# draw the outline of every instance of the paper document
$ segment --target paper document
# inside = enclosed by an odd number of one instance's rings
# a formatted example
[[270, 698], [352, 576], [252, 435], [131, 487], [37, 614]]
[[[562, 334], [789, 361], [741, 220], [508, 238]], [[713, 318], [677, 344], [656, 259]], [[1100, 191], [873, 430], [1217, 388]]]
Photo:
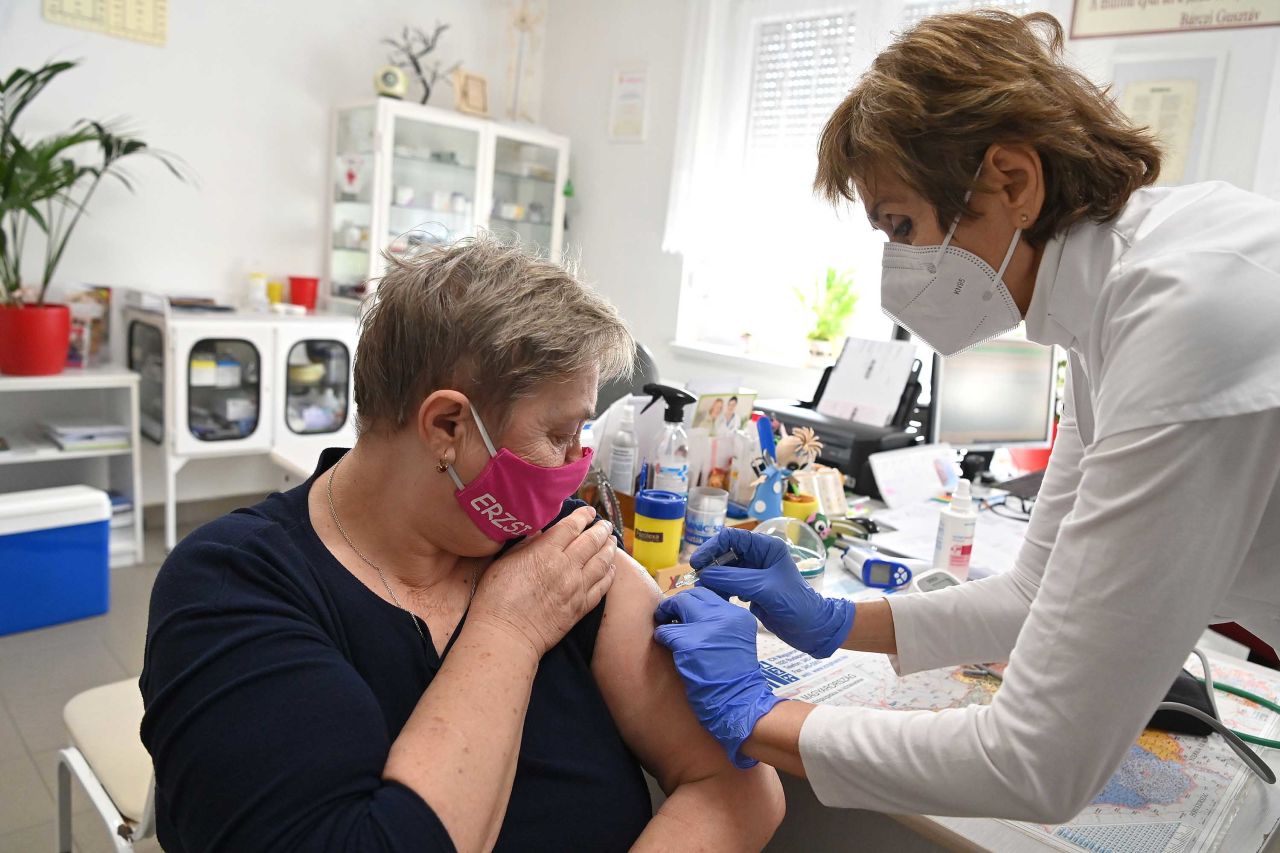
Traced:
[[955, 451], [949, 444], [942, 443], [915, 446], [872, 454], [867, 458], [883, 501], [891, 508], [914, 505], [952, 490], [959, 479], [954, 466]]
[[905, 341], [875, 341], [851, 337], [847, 339], [817, 407], [818, 413], [879, 427], [888, 426], [897, 410], [915, 359], [915, 345]]
[[[877, 547], [888, 549], [905, 556], [931, 560], [936, 543], [940, 512], [947, 504], [930, 500], [876, 513], [872, 517], [879, 523], [893, 527], [893, 531], [875, 534], [871, 540]], [[975, 533], [970, 576], [975, 579], [1011, 570], [1025, 538], [1028, 523], [983, 510], [979, 512]]]
[[1163, 149], [1158, 185], [1169, 186], [1183, 183], [1187, 168], [1187, 158], [1194, 135], [1199, 95], [1197, 79], [1136, 80], [1124, 87], [1120, 102], [1121, 109], [1137, 125], [1150, 128], [1158, 137]]

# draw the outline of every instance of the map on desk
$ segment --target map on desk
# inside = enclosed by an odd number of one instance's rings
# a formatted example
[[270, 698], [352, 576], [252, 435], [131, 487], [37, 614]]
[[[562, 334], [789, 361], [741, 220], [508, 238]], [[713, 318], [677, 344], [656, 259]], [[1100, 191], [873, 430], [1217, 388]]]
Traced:
[[[1219, 736], [1194, 737], [1147, 730], [1133, 747], [1117, 772], [1089, 807], [1068, 824], [1049, 826], [1010, 821], [1004, 822], [1054, 848], [1067, 851], [1124, 851], [1128, 853], [1208, 853], [1218, 848], [1248, 786], [1259, 783]], [[898, 677], [884, 656], [841, 652], [827, 660], [816, 660], [787, 647], [771, 635], [759, 635], [762, 666], [777, 695], [814, 703], [902, 710], [937, 710], [991, 702], [1000, 682], [965, 666]], [[1220, 713], [1229, 728], [1274, 739], [1280, 729], [1280, 718], [1244, 700], [1220, 692], [1216, 695]], [[1267, 697], [1280, 694], [1280, 674], [1210, 654], [1215, 679]], [[1191, 673], [1201, 674], [1198, 661], [1192, 656], [1187, 665]]]

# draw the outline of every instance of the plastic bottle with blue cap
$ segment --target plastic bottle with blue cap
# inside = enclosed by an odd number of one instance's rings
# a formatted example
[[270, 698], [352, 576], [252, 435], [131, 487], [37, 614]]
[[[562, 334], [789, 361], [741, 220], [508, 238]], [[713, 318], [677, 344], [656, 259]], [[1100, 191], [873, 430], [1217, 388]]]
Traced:
[[687, 500], [686, 495], [669, 491], [649, 489], [636, 494], [633, 557], [653, 575], [658, 571], [676, 565], [678, 560]]

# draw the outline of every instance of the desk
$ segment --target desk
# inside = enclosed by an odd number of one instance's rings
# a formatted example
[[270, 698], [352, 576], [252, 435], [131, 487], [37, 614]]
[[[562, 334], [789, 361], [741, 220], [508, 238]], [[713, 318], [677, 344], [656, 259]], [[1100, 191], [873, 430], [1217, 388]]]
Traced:
[[[844, 652], [829, 661], [819, 662], [787, 650], [771, 635], [762, 635], [760, 647], [771, 679], [794, 675], [798, 678], [776, 689], [777, 694], [798, 698], [819, 693], [829, 703], [847, 706], [951, 706], [989, 700], [996, 686], [946, 670], [897, 678], [881, 656]], [[1185, 781], [1167, 817], [1140, 816], [1144, 826], [1127, 831], [1121, 838], [1137, 837], [1138, 832], [1169, 833], [1178, 824], [1172, 812], [1194, 806], [1210, 829], [1200, 833], [1202, 840], [1213, 837], [1218, 820], [1230, 820], [1219, 848], [1223, 851], [1253, 851], [1280, 847], [1270, 836], [1280, 819], [1280, 786], [1266, 786], [1243, 771], [1243, 767], [1218, 739], [1201, 748], [1197, 760], [1180, 761], [1174, 773]], [[1001, 820], [926, 816], [895, 816], [897, 822], [922, 837], [894, 847], [896, 851], [945, 849], [1015, 851], [1084, 850], [1089, 847], [1055, 846], [1048, 834], [1032, 833]], [[872, 850], [889, 846], [885, 827], [869, 822], [866, 812], [822, 808], [805, 782], [787, 779], [788, 815], [778, 849], [828, 849], [836, 838], [857, 839], [862, 832], [874, 830], [879, 840]], [[1211, 651], [1216, 674], [1228, 683], [1264, 682], [1269, 693], [1280, 691], [1280, 674]], [[1115, 820], [1108, 805], [1095, 818], [1090, 808], [1082, 822], [1072, 824], [1072, 832], [1097, 842], [1101, 834], [1113, 832], [1104, 822]], [[1222, 714], [1236, 727], [1246, 726], [1244, 712], [1220, 695]], [[1093, 849], [1163, 851], [1163, 843], [1142, 849], [1107, 838], [1111, 845]], [[1191, 746], [1204, 740], [1177, 738], [1189, 757], [1195, 754]], [[1145, 772], [1147, 765], [1135, 757], [1130, 778]], [[1195, 800], [1206, 792], [1212, 797], [1207, 808]], [[1274, 731], [1280, 724], [1267, 714], [1264, 722]], [[1163, 745], [1171, 736], [1151, 735]], [[1213, 799], [1218, 791], [1236, 792]], [[1189, 834], [1195, 819], [1187, 818]], [[1275, 763], [1275, 752], [1264, 755]], [[1231, 821], [1232, 806], [1239, 810]], [[1134, 753], [1150, 760], [1149, 753]], [[884, 701], [892, 692], [893, 703]], [[915, 846], [924, 838], [929, 844]]]
[[[1177, 767], [1160, 771], [1187, 780], [1159, 817], [1109, 804], [1082, 813], [1083, 823], [1072, 823], [1067, 831], [1083, 841], [1071, 846], [1045, 832], [1029, 831], [1002, 820], [911, 815], [891, 818], [857, 810], [828, 809], [820, 805], [806, 781], [784, 779], [789, 813], [770, 850], [821, 850], [847, 846], [851, 841], [866, 849], [893, 849], [897, 853], [921, 853], [943, 849], [967, 851], [1127, 850], [1158, 851], [1173, 849], [1162, 836], [1177, 832], [1196, 836], [1201, 843], [1184, 849], [1235, 851], [1280, 850], [1273, 836], [1280, 819], [1280, 786], [1267, 786], [1248, 775], [1220, 739], [1179, 741], [1176, 763], [1170, 760], [1162, 747], [1171, 736], [1160, 734], [1156, 748], [1149, 739], [1143, 741], [1150, 752], [1137, 752], [1126, 760], [1133, 776], [1141, 776], [1152, 751]], [[770, 635], [761, 634], [759, 652], [778, 695], [845, 705], [877, 705], [870, 697], [885, 697], [888, 683], [929, 677], [946, 682], [939, 689], [919, 690], [914, 696], [940, 699], [937, 708], [990, 700], [995, 684], [981, 685], [982, 679], [954, 678], [950, 670], [898, 679], [883, 656], [842, 652], [827, 662], [818, 662], [788, 649]], [[1248, 686], [1251, 679], [1264, 682], [1266, 687], [1250, 686], [1258, 692], [1280, 695], [1280, 674], [1236, 660], [1225, 668], [1219, 652], [1214, 669], [1223, 681]], [[880, 667], [880, 678], [840, 679], [851, 671], [840, 659]], [[1254, 732], [1275, 739], [1280, 723], [1268, 714]], [[1124, 812], [1134, 814], [1135, 823], [1120, 834], [1120, 843], [1112, 836]], [[1160, 838], [1149, 847], [1136, 846], [1140, 835]], [[1225, 720], [1234, 716], [1227, 702], [1219, 698]], [[1211, 843], [1224, 823], [1227, 827], [1216, 847]], [[1182, 809], [1185, 828], [1170, 813]], [[1264, 749], [1264, 757], [1276, 764], [1276, 754]], [[1195, 801], [1203, 794], [1209, 796], [1209, 807]], [[926, 701], [906, 707], [932, 707]], [[1240, 722], [1228, 722], [1235, 728], [1247, 728]], [[868, 702], [857, 701], [860, 689]], [[783, 662], [779, 654], [793, 657]]]

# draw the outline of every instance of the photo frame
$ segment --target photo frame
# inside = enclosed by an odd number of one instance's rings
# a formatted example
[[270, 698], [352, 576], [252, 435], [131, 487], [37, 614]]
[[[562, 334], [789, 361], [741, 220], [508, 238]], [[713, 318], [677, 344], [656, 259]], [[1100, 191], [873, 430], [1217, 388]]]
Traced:
[[489, 116], [488, 102], [487, 81], [485, 77], [458, 69], [452, 74], [455, 103], [455, 109], [463, 113], [479, 116]]
[[1165, 186], [1193, 183], [1205, 179], [1212, 144], [1226, 58], [1226, 52], [1210, 52], [1190, 55], [1136, 55], [1115, 57], [1111, 75], [1113, 96], [1118, 106], [1138, 125], [1152, 126], [1167, 150], [1158, 185]]

